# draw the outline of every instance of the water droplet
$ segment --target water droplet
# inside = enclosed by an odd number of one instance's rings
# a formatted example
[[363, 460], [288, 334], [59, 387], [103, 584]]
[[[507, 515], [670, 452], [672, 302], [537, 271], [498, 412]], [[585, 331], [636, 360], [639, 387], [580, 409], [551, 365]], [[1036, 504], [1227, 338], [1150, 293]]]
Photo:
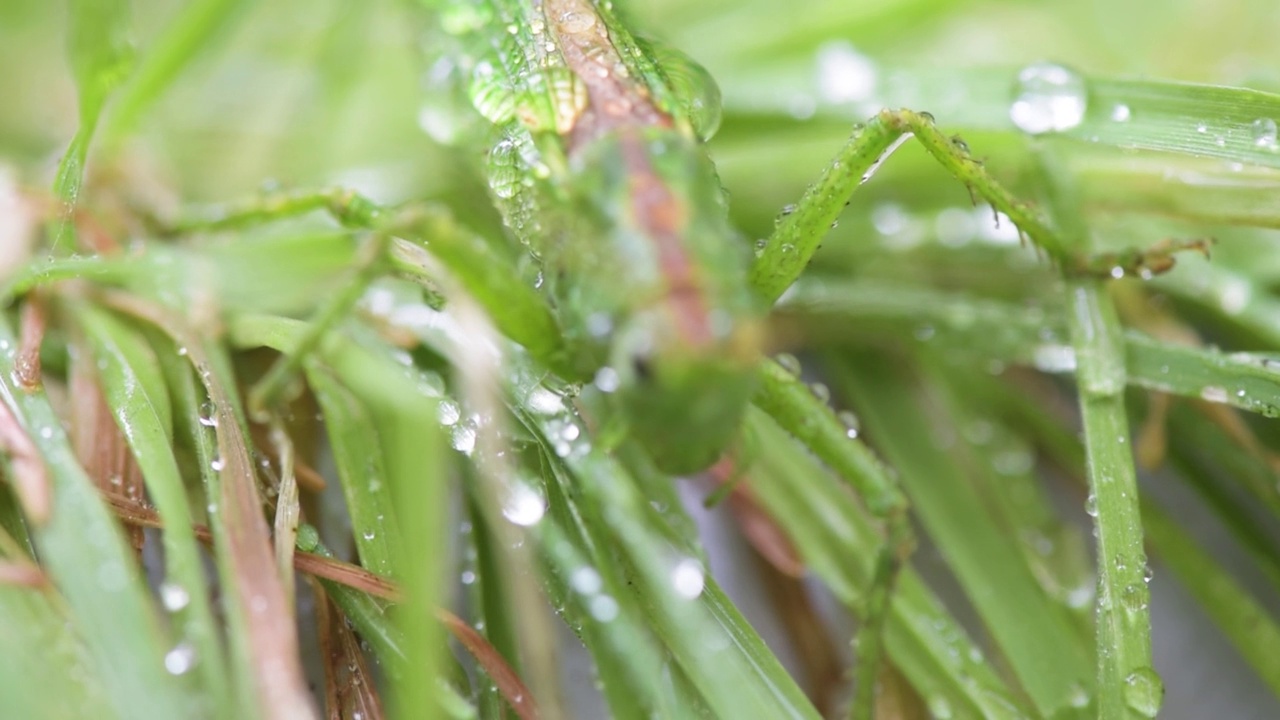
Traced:
[[851, 439], [857, 438], [860, 430], [860, 422], [856, 414], [848, 410], [843, 410], [837, 413], [837, 417], [846, 430], [846, 436]]
[[565, 408], [563, 400], [561, 396], [543, 387], [537, 387], [531, 391], [526, 401], [527, 407], [534, 412], [544, 415], [554, 415], [564, 412]]
[[867, 101], [873, 96], [877, 85], [877, 68], [871, 59], [857, 51], [853, 45], [846, 41], [832, 41], [821, 46], [817, 53], [817, 83], [819, 95], [823, 101], [833, 104], [855, 103]]
[[477, 578], [476, 573], [470, 570], [466, 570], [461, 573], [460, 579], [462, 584], [467, 585], [473, 584]]
[[1072, 684], [1069, 689], [1068, 704], [1074, 708], [1084, 708], [1088, 706], [1090, 701], [1090, 696], [1088, 691], [1082, 683], [1077, 682]]
[[1252, 122], [1250, 129], [1255, 146], [1271, 149], [1277, 148], [1277, 124], [1275, 120], [1268, 118], [1258, 118]]
[[515, 197], [522, 186], [523, 175], [522, 170], [523, 164], [516, 143], [508, 139], [496, 144], [489, 153], [487, 164], [487, 172], [489, 187], [497, 198], [508, 199]]
[[799, 377], [802, 368], [799, 360], [793, 355], [789, 353], [780, 353], [775, 359], [781, 367], [793, 376]]
[[1033, 352], [1033, 363], [1036, 368], [1044, 372], [1055, 373], [1072, 372], [1076, 370], [1076, 357], [1074, 348], [1068, 345], [1056, 344], [1038, 345]]
[[507, 520], [517, 525], [530, 526], [537, 524], [544, 516], [546, 509], [546, 503], [540, 494], [523, 483], [517, 481], [509, 489], [502, 505], [502, 513]]
[[211, 469], [215, 472], [221, 472], [225, 467], [225, 462], [220, 456], [216, 456], [211, 460], [210, 465]]
[[824, 404], [829, 402], [830, 398], [830, 390], [825, 384], [816, 382], [810, 385], [810, 389], [815, 398]]
[[185, 608], [190, 602], [191, 598], [189, 593], [182, 585], [168, 581], [164, 581], [158, 588], [160, 599], [163, 607], [170, 612], [176, 612]]
[[1144, 582], [1150, 583], [1154, 576], [1154, 571], [1150, 565], [1146, 565], [1144, 568], [1143, 577]]
[[1226, 389], [1219, 386], [1206, 386], [1201, 390], [1200, 397], [1208, 402], [1225, 403], [1228, 401], [1228, 393]]
[[603, 582], [599, 573], [593, 568], [589, 566], [585, 566], [575, 569], [570, 577], [569, 583], [574, 590], [585, 595], [593, 595], [599, 592], [603, 586]]
[[196, 663], [197, 655], [195, 648], [190, 643], [182, 642], [165, 654], [164, 661], [166, 671], [173, 675], [181, 675], [190, 671]]
[[596, 312], [590, 314], [585, 321], [586, 327], [591, 336], [598, 338], [605, 338], [613, 331], [613, 320], [607, 313], [601, 312]]
[[701, 594], [705, 584], [704, 574], [700, 564], [691, 558], [684, 558], [676, 564], [671, 573], [671, 580], [676, 594], [685, 599], [695, 599]]
[[656, 60], [669, 81], [669, 89], [686, 112], [696, 136], [703, 141], [709, 140], [719, 128], [722, 117], [721, 91], [711, 74], [701, 65], [679, 50], [660, 43], [650, 43]]
[[598, 595], [593, 597], [589, 604], [589, 611], [593, 618], [601, 622], [609, 622], [616, 618], [619, 612], [619, 607], [617, 601], [609, 595]]
[[362, 532], [362, 536], [364, 540], [368, 541], [372, 541], [376, 536], [375, 530], [370, 529]]
[[1090, 492], [1086, 500], [1085, 509], [1088, 515], [1092, 517], [1097, 517], [1098, 513], [1096, 493]]
[[1148, 608], [1148, 591], [1145, 585], [1134, 584], [1130, 584], [1125, 586], [1121, 592], [1121, 602], [1124, 609], [1130, 612], [1139, 612]]
[[1036, 134], [1065, 131], [1077, 127], [1084, 119], [1087, 103], [1087, 92], [1084, 80], [1079, 74], [1063, 66], [1051, 63], [1036, 63], [1025, 68], [1018, 74], [1015, 99], [1010, 109], [1010, 118], [1017, 127], [1027, 133]]
[[620, 385], [620, 377], [617, 371], [611, 367], [605, 366], [600, 369], [596, 374], [593, 381], [596, 387], [602, 392], [607, 393], [611, 393], [617, 390]]
[[1127, 122], [1131, 117], [1131, 111], [1128, 105], [1121, 103], [1115, 105], [1112, 109], [1110, 116], [1111, 120], [1117, 122]]
[[1114, 266], [1110, 271], [1110, 276], [1114, 279], [1122, 279], [1125, 275], [1125, 271], [1123, 267], [1119, 266]]
[[458, 404], [451, 400], [445, 399], [440, 402], [437, 411], [438, 420], [442, 426], [451, 426], [457, 423], [460, 418], [460, 408]]
[[1219, 304], [1225, 314], [1232, 315], [1237, 315], [1247, 307], [1251, 299], [1252, 291], [1250, 283], [1242, 278], [1234, 277], [1224, 279], [1219, 290]]
[[1149, 667], [1143, 667], [1136, 670], [1126, 678], [1124, 692], [1126, 703], [1130, 709], [1145, 717], [1151, 718], [1155, 717], [1162, 703], [1164, 691], [1162, 681], [1154, 669]]
[[468, 424], [459, 424], [452, 427], [451, 442], [451, 446], [457, 451], [469, 456], [473, 452], [475, 447], [477, 434], [476, 429]]
[[198, 417], [198, 421], [200, 425], [207, 427], [217, 427], [216, 405], [210, 400], [206, 400], [199, 406]]
[[871, 220], [878, 233], [886, 237], [895, 235], [903, 231], [906, 227], [910, 218], [901, 206], [891, 203], [881, 203], [872, 209]]

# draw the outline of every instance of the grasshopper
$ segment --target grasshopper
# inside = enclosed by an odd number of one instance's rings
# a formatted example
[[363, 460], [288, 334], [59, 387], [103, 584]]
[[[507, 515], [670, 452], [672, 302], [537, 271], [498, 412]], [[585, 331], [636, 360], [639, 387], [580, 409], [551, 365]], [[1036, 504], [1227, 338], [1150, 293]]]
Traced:
[[[715, 460], [735, 432], [752, 392], [764, 305], [748, 288], [748, 248], [730, 226], [722, 189], [697, 131], [696, 100], [680, 96], [669, 74], [653, 60], [651, 48], [631, 35], [606, 5], [579, 0], [518, 1], [458, 2], [445, 10], [447, 16], [486, 17], [504, 30], [495, 37], [488, 27], [452, 22], [462, 49], [459, 69], [476, 109], [493, 123], [496, 143], [489, 154], [490, 186], [507, 223], [541, 261], [546, 273], [545, 291], [571, 344], [579, 346], [579, 370], [598, 376], [630, 423], [631, 431], [663, 469], [675, 473], [701, 470]], [[507, 178], [534, 178], [531, 186]]]
[[585, 0], [450, 0], [442, 10], [442, 24], [455, 43], [448, 60], [476, 111], [491, 123], [488, 175], [493, 198], [508, 226], [543, 264], [546, 295], [575, 354], [578, 373], [596, 373], [636, 438], [665, 472], [686, 473], [703, 469], [719, 457], [735, 433], [755, 387], [765, 312], [802, 270], [850, 195], [897, 146], [914, 134], [954, 174], [1012, 219], [1024, 234], [1058, 260], [1085, 272], [1168, 268], [1172, 248], [1120, 257], [1070, 258], [1046, 222], [990, 179], [962, 142], [941, 135], [928, 113], [884, 112], [858, 131], [825, 173], [751, 257], [746, 242], [729, 223], [723, 189], [704, 145], [718, 92], [690, 93], [690, 75], [715, 88], [706, 71], [633, 35], [608, 3]]
[[[942, 134], [929, 113], [887, 109], [855, 128], [853, 135], [798, 203], [783, 212], [772, 235], [751, 245], [730, 225], [725, 194], [704, 143], [718, 122], [718, 93], [709, 74], [686, 57], [634, 36], [610, 4], [583, 0], [446, 0], [438, 10], [441, 34], [434, 43], [456, 95], [463, 96], [479, 133], [463, 134], [461, 145], [488, 144], [485, 169], [492, 199], [509, 229], [540, 266], [537, 299], [516, 286], [516, 271], [461, 237], [458, 224], [433, 212], [413, 219], [346, 191], [273, 195], [175, 230], [239, 226], [324, 208], [345, 226], [418, 239], [489, 311], [498, 327], [550, 371], [572, 382], [594, 382], [659, 469], [674, 474], [701, 471], [719, 458], [738, 432], [744, 411], [770, 374], [760, 370], [764, 320], [772, 303], [798, 278], [850, 197], [903, 142], [913, 137], [948, 171], [1015, 224], [1021, 235], [1071, 274], [1098, 276], [1147, 275], [1168, 270], [1180, 249], [1205, 249], [1199, 241], [1093, 256], [1080, 254], [1067, 246], [1045, 217], [994, 181], [962, 140]], [[333, 320], [354, 302], [358, 286], [318, 315]], [[331, 322], [316, 324], [313, 343]], [[268, 376], [277, 388], [286, 373]], [[291, 356], [283, 370], [300, 362]]]

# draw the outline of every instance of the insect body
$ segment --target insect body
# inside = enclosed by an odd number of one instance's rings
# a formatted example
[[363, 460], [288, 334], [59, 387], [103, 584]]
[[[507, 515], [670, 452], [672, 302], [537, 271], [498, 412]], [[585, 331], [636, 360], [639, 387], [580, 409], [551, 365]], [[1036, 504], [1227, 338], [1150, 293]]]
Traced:
[[581, 0], [508, 1], [462, 4], [466, 12], [494, 14], [486, 20], [505, 24], [510, 32], [496, 45], [491, 34], [473, 33], [484, 44], [469, 73], [472, 104], [498, 127], [499, 138], [489, 158], [490, 185], [508, 224], [541, 260], [550, 296], [572, 345], [583, 348], [580, 363], [583, 374], [600, 372], [602, 389], [611, 390], [637, 437], [664, 470], [685, 473], [713, 463], [733, 434], [753, 388], [760, 307], [747, 282], [748, 256], [729, 224], [720, 182], [696, 132], [698, 100], [679, 96], [671, 80], [651, 59], [652, 49], [630, 36], [603, 7]]

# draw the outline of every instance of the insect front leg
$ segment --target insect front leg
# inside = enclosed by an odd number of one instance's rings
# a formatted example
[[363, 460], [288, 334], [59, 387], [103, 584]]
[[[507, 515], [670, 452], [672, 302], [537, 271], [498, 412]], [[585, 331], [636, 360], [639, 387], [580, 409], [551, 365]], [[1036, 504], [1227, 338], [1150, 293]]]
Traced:
[[1120, 277], [1128, 274], [1147, 275], [1163, 272], [1173, 267], [1173, 254], [1186, 249], [1207, 252], [1207, 240], [1163, 241], [1145, 249], [1133, 249], [1115, 253], [1092, 255], [1065, 243], [1048, 220], [1032, 205], [1017, 198], [995, 179], [970, 152], [966, 142], [941, 132], [930, 114], [908, 110], [883, 110], [856, 130], [815, 183], [809, 187], [794, 208], [784, 216], [772, 235], [761, 244], [751, 270], [751, 284], [766, 301], [774, 302], [799, 277], [855, 190], [869, 179], [892, 152], [913, 136], [933, 158], [970, 189], [973, 196], [983, 198], [997, 211], [1007, 216], [1026, 238], [1070, 274]]

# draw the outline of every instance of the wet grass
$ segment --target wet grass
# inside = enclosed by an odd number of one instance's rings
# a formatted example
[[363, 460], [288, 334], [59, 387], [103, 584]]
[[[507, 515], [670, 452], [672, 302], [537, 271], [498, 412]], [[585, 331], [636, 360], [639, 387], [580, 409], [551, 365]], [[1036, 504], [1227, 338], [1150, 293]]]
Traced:
[[[572, 384], [571, 329], [538, 292], [538, 269], [503, 229], [477, 169], [485, 148], [451, 125], [471, 112], [433, 83], [435, 4], [75, 0], [65, 6], [10, 1], [0, 8], [1, 83], [0, 252], [0, 448], [0, 706], [16, 717], [588, 717], [604, 706], [613, 717], [1140, 718], [1271, 717], [1280, 707], [1280, 534], [1277, 242], [1280, 97], [1268, 2], [1183, 2], [1172, 24], [1156, 2], [1114, 11], [1072, 3], [813, 2], [800, 14], [778, 2], [647, 3], [630, 18], [703, 62], [724, 90], [724, 123], [709, 145], [746, 244], [763, 236], [750, 279], [775, 305], [754, 402], [726, 459], [694, 478], [665, 476], [610, 409], [607, 378]], [[700, 497], [741, 531], [734, 540], [767, 571], [713, 565], [688, 497]], [[1160, 652], [1190, 628], [1217, 644], [1201, 653]], [[764, 595], [781, 634], [736, 607]], [[575, 659], [583, 648], [597, 683], [569, 684]], [[1170, 609], [1189, 597], [1204, 617]]]

